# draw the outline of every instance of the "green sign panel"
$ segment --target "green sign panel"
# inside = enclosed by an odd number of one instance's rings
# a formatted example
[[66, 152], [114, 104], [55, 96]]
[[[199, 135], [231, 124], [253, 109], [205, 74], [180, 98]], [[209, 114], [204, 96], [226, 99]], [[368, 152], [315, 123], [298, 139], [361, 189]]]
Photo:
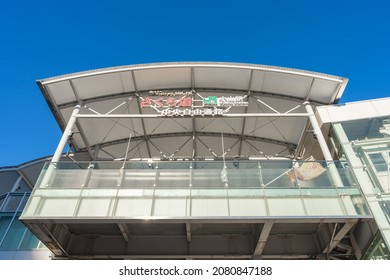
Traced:
[[203, 104], [206, 105], [217, 105], [217, 97], [215, 96], [210, 96], [208, 97], [203, 99]]

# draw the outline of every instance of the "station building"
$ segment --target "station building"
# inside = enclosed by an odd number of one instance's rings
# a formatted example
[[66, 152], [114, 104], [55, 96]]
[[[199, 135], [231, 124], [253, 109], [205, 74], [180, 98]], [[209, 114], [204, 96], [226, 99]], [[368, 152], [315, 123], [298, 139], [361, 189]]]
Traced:
[[63, 133], [53, 156], [13, 167], [3, 167], [0, 171], [0, 258], [5, 259], [345, 259], [389, 259], [390, 229], [390, 98], [338, 104], [349, 79], [302, 70], [260, 65], [231, 63], [190, 62], [135, 65], [95, 70], [40, 80], [37, 83]]

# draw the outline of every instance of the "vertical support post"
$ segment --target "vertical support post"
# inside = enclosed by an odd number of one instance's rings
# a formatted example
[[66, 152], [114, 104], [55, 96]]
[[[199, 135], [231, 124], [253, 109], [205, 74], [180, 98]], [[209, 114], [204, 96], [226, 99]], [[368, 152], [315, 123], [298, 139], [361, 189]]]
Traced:
[[322, 152], [326, 161], [333, 161], [332, 155], [331, 154], [329, 150], [325, 139], [320, 128], [320, 127], [314, 114], [314, 112], [309, 102], [305, 100], [304, 104], [306, 110], [309, 115], [309, 119], [311, 124], [313, 128], [314, 134], [316, 137], [320, 146]]
[[327, 161], [327, 166], [334, 185], [337, 187], [342, 187], [343, 183], [340, 177], [337, 169], [333, 162], [333, 158], [329, 150], [325, 139], [323, 135], [320, 127], [314, 114], [314, 112], [309, 102], [305, 100], [304, 104], [306, 110], [309, 115], [309, 119], [311, 124], [313, 128], [314, 135], [315, 135], [319, 144], [325, 160]]
[[79, 113], [81, 107], [80, 105], [76, 105], [69, 120], [65, 129], [58, 145], [50, 163], [48, 166], [41, 183], [40, 185], [43, 189], [50, 186], [50, 182], [52, 178], [52, 177], [56, 175], [54, 174], [57, 164], [60, 160], [64, 149], [71, 134], [71, 132], [76, 122], [78, 113]]
[[81, 106], [77, 105], [73, 111], [71, 116], [64, 131], [60, 141], [54, 154], [52, 158], [51, 163], [54, 163], [59, 162], [60, 159], [64, 149], [66, 145], [74, 125], [75, 125], [77, 118], [77, 116], [80, 110]]

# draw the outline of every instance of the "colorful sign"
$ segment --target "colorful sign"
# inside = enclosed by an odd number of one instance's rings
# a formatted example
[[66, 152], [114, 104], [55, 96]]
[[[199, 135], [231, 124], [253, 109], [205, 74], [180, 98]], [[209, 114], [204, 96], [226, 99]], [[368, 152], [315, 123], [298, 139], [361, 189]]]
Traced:
[[173, 97], [169, 97], [164, 99], [163, 97], [154, 98], [146, 97], [148, 98], [144, 98], [141, 102], [141, 108], [149, 107], [160, 108], [181, 107], [191, 107], [192, 105], [192, 98], [190, 97], [182, 97], [179, 99], [177, 99]]
[[162, 116], [218, 116], [223, 115], [224, 111], [223, 109], [215, 108], [204, 108], [188, 109], [190, 108], [182, 109], [177, 108], [175, 109], [165, 109], [160, 112]]
[[218, 100], [216, 96], [210, 96], [208, 97], [203, 99], [203, 105], [206, 106], [216, 106], [218, 104]]
[[205, 115], [209, 116], [222, 115], [225, 110], [223, 109], [238, 106], [248, 106], [248, 102], [243, 100], [247, 97], [245, 96], [229, 96], [227, 97], [223, 96], [219, 97], [215, 96], [209, 96], [204, 98], [199, 95], [200, 99], [194, 99], [193, 91], [149, 91], [149, 97], [142, 98], [140, 104], [141, 108], [152, 108], [164, 116], [205, 116]]
[[207, 96], [209, 97], [203, 99], [203, 106], [212, 106], [225, 107], [244, 106], [248, 106], [248, 102], [244, 100], [245, 96], [231, 96], [227, 97], [221, 96], [223, 97], [211, 96]]

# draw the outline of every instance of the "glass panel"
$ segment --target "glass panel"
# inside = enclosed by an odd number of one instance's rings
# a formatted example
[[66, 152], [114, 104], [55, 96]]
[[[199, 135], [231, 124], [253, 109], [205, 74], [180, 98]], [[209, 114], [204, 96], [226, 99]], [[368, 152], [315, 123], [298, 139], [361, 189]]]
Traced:
[[83, 198], [80, 203], [79, 208], [77, 212], [77, 216], [87, 216], [91, 217], [98, 216], [106, 216], [110, 215], [109, 211], [110, 209], [111, 199], [107, 198], [106, 199], [100, 198]]
[[153, 200], [150, 198], [146, 198], [139, 197], [135, 198], [119, 198], [117, 202], [116, 211], [115, 213], [114, 213], [116, 217], [141, 217], [150, 216], [151, 214], [152, 204]]
[[[30, 202], [24, 212], [26, 216], [72, 217], [76, 212], [78, 216], [102, 217], [116, 215], [126, 217], [160, 215], [174, 216], [174, 207], [178, 209], [177, 215], [186, 215], [215, 216], [247, 214], [252, 216], [263, 215], [332, 215], [363, 215], [367, 213], [357, 184], [346, 163], [318, 161], [292, 161], [288, 160], [244, 161], [233, 160], [224, 162], [220, 161], [178, 161], [134, 162], [101, 162], [73, 164], [63, 163], [46, 167], [46, 175], [40, 179], [45, 188], [35, 188]], [[320, 213], [317, 207], [320, 203], [330, 204]], [[268, 210], [267, 200], [272, 211]]]
[[197, 198], [192, 200], [191, 207], [191, 212], [192, 216], [204, 216], [208, 217], [219, 216], [228, 216], [229, 214], [228, 206], [228, 202], [226, 199], [210, 198]]
[[5, 214], [0, 214], [0, 241], [1, 241], [12, 219], [12, 217], [13, 215], [3, 213]]
[[344, 165], [340, 165], [337, 167], [338, 172], [343, 183], [343, 186], [346, 187], [357, 188], [357, 182], [354, 176], [352, 171], [346, 163]]
[[379, 201], [379, 203], [388, 222], [390, 225], [390, 201]]
[[39, 240], [27, 229], [26, 228], [26, 232], [22, 241], [20, 245], [19, 249], [33, 249], [37, 248], [39, 244]]
[[[88, 170], [61, 170], [57, 168], [57, 169], [52, 172], [51, 181], [47, 183], [50, 187], [55, 188], [79, 188], [83, 187], [86, 181], [88, 173]], [[49, 171], [47, 175], [50, 175]], [[41, 186], [44, 187], [46, 186]]]
[[22, 238], [26, 228], [25, 227], [18, 219], [15, 219], [12, 223], [12, 224], [3, 242], [0, 247], [2, 249], [17, 249]]
[[156, 177], [156, 170], [154, 169], [149, 169], [151, 170], [145, 169], [147, 170], [143, 169], [135, 170], [137, 169], [133, 170], [127, 170], [126, 169], [124, 178], [122, 182], [122, 187], [127, 187], [136, 188], [140, 187], [147, 188], [153, 187], [155, 183]]
[[[17, 196], [9, 195], [3, 207], [2, 211], [16, 211], [20, 203], [23, 196]], [[21, 209], [23, 209], [22, 207]]]
[[381, 118], [375, 118], [356, 120], [352, 121], [348, 121], [341, 123], [344, 130], [350, 142], [351, 141], [358, 141], [356, 140], [362, 141], [372, 139], [376, 139], [385, 138], [390, 136], [390, 121], [389, 117]]
[[368, 154], [377, 172], [386, 172], [388, 171], [388, 167], [386, 162], [382, 154], [383, 153], [370, 153], [372, 154]]
[[288, 199], [288, 203], [286, 203], [286, 199], [273, 197], [274, 198], [269, 198], [267, 199], [269, 210], [269, 215], [274, 216], [306, 216], [305, 209], [302, 199], [298, 198], [290, 198]]
[[25, 209], [24, 208], [28, 201], [30, 194], [26, 194], [24, 197], [19, 210]]
[[340, 199], [337, 197], [332, 198], [326, 197], [316, 198], [312, 197], [314, 198], [305, 198], [304, 200], [308, 215], [313, 216], [333, 215], [335, 216], [346, 215], [345, 211], [343, 209]]
[[116, 188], [120, 182], [121, 174], [120, 169], [109, 169], [107, 170], [91, 170], [91, 176], [88, 183], [88, 188]]
[[177, 188], [183, 187], [187, 188], [190, 184], [190, 169], [169, 169], [163, 170], [165, 169], [160, 169], [157, 171], [157, 175], [156, 186], [160, 188], [162, 187]]
[[0, 211], [2, 211], [2, 206], [5, 200], [5, 196], [6, 198], [5, 194], [4, 196], [1, 196], [0, 199]]
[[261, 187], [260, 176], [260, 170], [256, 169], [238, 169], [236, 170], [232, 169], [228, 169], [228, 183], [229, 187], [253, 188], [259, 188]]
[[186, 198], [159, 198], [155, 200], [153, 210], [153, 215], [155, 216], [176, 217], [183, 217], [187, 216], [187, 206], [188, 202]]
[[224, 187], [224, 184], [221, 178], [222, 174], [222, 168], [220, 169], [193, 169], [192, 172], [192, 187], [199, 187], [216, 188], [220, 188]]
[[261, 199], [257, 198], [253, 199], [249, 198], [231, 198], [228, 200], [229, 206], [230, 216], [268, 216], [266, 203], [265, 199]]
[[[53, 198], [41, 199], [40, 204], [38, 207], [38, 211], [34, 216], [58, 217], [74, 216], [73, 215], [74, 213], [79, 199], [75, 198], [68, 198], [64, 197], [66, 198]], [[27, 211], [29, 214], [29, 209]]]

